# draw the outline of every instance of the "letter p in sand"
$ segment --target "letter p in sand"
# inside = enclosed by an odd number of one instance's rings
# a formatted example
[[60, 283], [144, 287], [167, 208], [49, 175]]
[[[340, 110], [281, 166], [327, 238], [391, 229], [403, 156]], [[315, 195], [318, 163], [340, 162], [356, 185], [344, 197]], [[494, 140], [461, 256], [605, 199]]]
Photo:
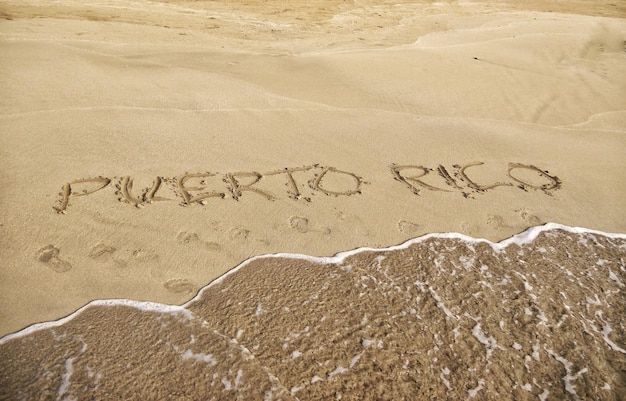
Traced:
[[59, 194], [60, 196], [59, 205], [52, 207], [59, 213], [64, 214], [69, 204], [70, 197], [75, 197], [89, 195], [106, 187], [110, 184], [111, 180], [105, 177], [96, 177], [94, 178], [78, 179], [65, 184]]

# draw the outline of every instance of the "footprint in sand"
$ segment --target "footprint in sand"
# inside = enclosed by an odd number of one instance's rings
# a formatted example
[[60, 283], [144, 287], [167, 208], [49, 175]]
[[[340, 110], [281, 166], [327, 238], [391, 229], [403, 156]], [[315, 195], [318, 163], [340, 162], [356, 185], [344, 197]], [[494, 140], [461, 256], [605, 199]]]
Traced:
[[509, 228], [504, 222], [503, 216], [499, 215], [488, 215], [487, 222], [487, 224], [494, 228], [498, 230]]
[[216, 251], [221, 249], [221, 245], [215, 242], [209, 242], [201, 240], [198, 234], [190, 232], [183, 231], [178, 233], [176, 237], [178, 243], [182, 245], [188, 245], [195, 244], [203, 247], [209, 250]]
[[515, 212], [519, 215], [522, 220], [532, 226], [541, 225], [542, 223], [541, 219], [537, 216], [533, 214], [530, 210], [523, 208], [515, 210]]
[[316, 232], [320, 232], [325, 235], [331, 234], [331, 229], [327, 227], [320, 229], [313, 229], [313, 228], [310, 222], [307, 218], [298, 216], [291, 216], [289, 219], [289, 224], [291, 228], [295, 229], [298, 233]]
[[309, 221], [307, 218], [296, 216], [291, 216], [289, 220], [289, 224], [292, 228], [301, 233], [305, 233], [309, 231]]
[[89, 254], [89, 258], [100, 260], [109, 260], [112, 256], [116, 249], [116, 248], [100, 243], [92, 248]]
[[184, 245], [196, 242], [200, 242], [200, 240], [199, 236], [195, 233], [183, 232], [179, 232], [176, 237], [177, 240], [179, 244], [183, 244]]
[[125, 267], [129, 264], [124, 260], [114, 257], [117, 250], [115, 247], [109, 246], [102, 243], [99, 243], [90, 250], [89, 257], [97, 261], [102, 262], [112, 262], [118, 267]]
[[230, 228], [229, 235], [231, 240], [238, 240], [242, 241], [247, 239], [250, 233], [250, 231], [242, 228], [235, 227], [231, 229]]
[[53, 270], [60, 273], [68, 271], [73, 267], [70, 263], [64, 260], [59, 257], [60, 252], [59, 248], [52, 245], [47, 245], [39, 250], [37, 253], [37, 259], [45, 264]]
[[460, 227], [461, 233], [465, 234], [469, 236], [475, 237], [479, 236], [481, 231], [480, 230], [478, 226], [465, 222], [461, 222]]
[[367, 226], [359, 216], [354, 214], [350, 214], [342, 212], [339, 212], [335, 214], [338, 223], [347, 228], [349, 227], [350, 230], [358, 235], [370, 235], [370, 232]]
[[422, 227], [418, 224], [404, 220], [400, 220], [397, 224], [397, 226], [398, 230], [406, 234], [413, 235], [418, 233], [421, 231]]
[[257, 245], [264, 246], [269, 246], [271, 243], [268, 239], [264, 238], [256, 238], [255, 241]]
[[191, 293], [194, 291], [194, 287], [192, 283], [188, 280], [183, 278], [175, 278], [167, 281], [163, 284], [164, 288], [171, 292], [176, 293]]
[[151, 251], [142, 249], [137, 249], [132, 252], [132, 255], [136, 260], [149, 262], [150, 261], [155, 261], [159, 259], [159, 255]]

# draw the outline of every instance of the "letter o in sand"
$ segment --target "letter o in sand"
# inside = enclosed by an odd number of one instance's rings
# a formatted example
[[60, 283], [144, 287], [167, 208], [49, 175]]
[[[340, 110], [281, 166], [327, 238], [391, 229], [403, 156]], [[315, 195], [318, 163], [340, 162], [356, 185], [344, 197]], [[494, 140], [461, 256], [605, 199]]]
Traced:
[[[540, 169], [535, 166], [531, 165], [526, 165], [519, 163], [509, 163], [508, 177], [523, 185], [535, 189], [539, 189], [545, 191], [556, 189], [560, 187], [561, 182], [558, 177], [549, 175], [547, 172]], [[516, 169], [524, 169], [532, 171], [538, 174], [550, 182], [543, 184], [529, 182], [529, 178], [522, 178], [514, 176], [511, 172]]]
[[[361, 193], [360, 187], [363, 182], [362, 179], [353, 173], [339, 170], [333, 167], [324, 167], [322, 171], [313, 181], [311, 186], [314, 190], [318, 190], [328, 195], [333, 195], [337, 196], [342, 195], [351, 195]], [[348, 186], [352, 188], [347, 189]]]

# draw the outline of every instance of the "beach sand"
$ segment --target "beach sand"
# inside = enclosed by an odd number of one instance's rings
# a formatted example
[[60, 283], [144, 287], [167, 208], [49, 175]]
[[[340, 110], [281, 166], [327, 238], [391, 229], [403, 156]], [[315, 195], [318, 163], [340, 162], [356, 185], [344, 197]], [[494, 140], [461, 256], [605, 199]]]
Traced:
[[[182, 377], [197, 376], [202, 368], [215, 369], [221, 389], [234, 389], [239, 367], [260, 382], [245, 382], [250, 391], [271, 390], [285, 399], [326, 399], [341, 392], [344, 397], [409, 398], [416, 384], [367, 390], [380, 357], [380, 376], [399, 384], [405, 352], [424, 353], [434, 344], [441, 349], [451, 346], [450, 329], [478, 342], [452, 349], [466, 362], [454, 366], [431, 360], [430, 379], [418, 383], [422, 396], [479, 394], [496, 399], [499, 388], [552, 397], [619, 399], [624, 393], [624, 287], [624, 240], [581, 252], [579, 268], [565, 267], [570, 250], [555, 243], [531, 246], [548, 250], [551, 269], [565, 269], [582, 278], [585, 266], [599, 266], [592, 284], [542, 273], [540, 264], [518, 262], [517, 257], [471, 264], [472, 275], [457, 279], [427, 269], [428, 286], [414, 284], [420, 271], [403, 252], [384, 260], [410, 278], [399, 293], [435, 299], [435, 309], [420, 317], [433, 336], [418, 341], [399, 323], [388, 358], [384, 329], [403, 309], [368, 291], [368, 307], [379, 319], [366, 335], [383, 341], [384, 347], [341, 348], [341, 337], [355, 347], [359, 322], [333, 323], [297, 349], [280, 349], [290, 329], [280, 319], [306, 322], [315, 318], [302, 303], [320, 290], [310, 280], [340, 274], [325, 295], [330, 313], [339, 319], [357, 293], [346, 294], [347, 287], [361, 285], [359, 277], [341, 273], [341, 263], [326, 265], [280, 258], [258, 259], [227, 277], [240, 295], [220, 295], [214, 286], [174, 315], [159, 310], [188, 302], [207, 284], [252, 256], [285, 252], [325, 258], [358, 247], [386, 248], [428, 233], [458, 233], [497, 242], [548, 221], [610, 233], [626, 233], [626, 174], [626, 6], [616, 1], [428, 2], [159, 1], [47, 2], [8, 0], [0, 4], [0, 259], [0, 336], [16, 332], [32, 324], [63, 318], [93, 300], [124, 299], [160, 304], [154, 313], [122, 305], [90, 307], [71, 321], [56, 353], [46, 353], [58, 330], [49, 328], [0, 343], [3, 382], [18, 383], [11, 399], [36, 375], [35, 390], [48, 389], [51, 399], [79, 394], [65, 377], [76, 371], [93, 381], [100, 374], [118, 377], [87, 388], [117, 386], [126, 364], [107, 365], [126, 353], [171, 370], [183, 355]], [[531, 288], [545, 287], [546, 296], [527, 289], [507, 313], [496, 308], [512, 294], [485, 292], [484, 299], [491, 309], [464, 308], [463, 301], [472, 298], [482, 263], [499, 279], [532, 280]], [[255, 320], [256, 312], [219, 309], [221, 302], [260, 304], [259, 299], [276, 290], [276, 305], [293, 309], [289, 319], [278, 312], [268, 321]], [[156, 388], [144, 364], [123, 380], [139, 380], [136, 398], [157, 398], [167, 393], [196, 399], [193, 389]], [[560, 321], [567, 311], [546, 312], [547, 304], [557, 299], [572, 308], [573, 328]], [[485, 374], [491, 363], [504, 370], [517, 365], [515, 380]], [[523, 356], [541, 353], [541, 373], [531, 376]], [[145, 341], [155, 344], [161, 336], [170, 339], [168, 349], [151, 357]], [[350, 381], [341, 377], [359, 351], [369, 367], [350, 371]], [[335, 360], [318, 372], [317, 340]], [[426, 374], [427, 362], [410, 355], [410, 375]], [[79, 361], [83, 343], [103, 365], [99, 374], [93, 362]], [[187, 355], [181, 344], [193, 334], [204, 339]], [[526, 307], [537, 320], [512, 331]], [[238, 331], [270, 330], [239, 343]], [[281, 363], [297, 350], [309, 359], [294, 358], [301, 367]], [[325, 390], [299, 386], [317, 376]], [[446, 315], [429, 288], [445, 297]], [[557, 330], [561, 339], [551, 341], [543, 330]], [[443, 260], [459, 258], [438, 247]], [[101, 339], [98, 347], [88, 333], [94, 329]], [[578, 346], [581, 353], [570, 357], [562, 353]], [[255, 358], [236, 354], [241, 345]], [[176, 316], [194, 314], [186, 324]], [[177, 326], [162, 333], [158, 324]]]

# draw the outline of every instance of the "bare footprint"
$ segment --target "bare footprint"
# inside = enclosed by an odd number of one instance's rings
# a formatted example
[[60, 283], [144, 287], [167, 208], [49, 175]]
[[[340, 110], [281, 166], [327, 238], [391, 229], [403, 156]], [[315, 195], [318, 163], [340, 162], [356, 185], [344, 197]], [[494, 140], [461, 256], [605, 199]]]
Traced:
[[47, 245], [39, 250], [37, 253], [37, 259], [45, 264], [53, 270], [60, 273], [65, 272], [71, 270], [73, 266], [68, 262], [64, 260], [59, 257], [60, 249], [52, 245]]
[[412, 235], [415, 234], [419, 233], [421, 231], [422, 227], [418, 224], [404, 220], [400, 220], [397, 225], [398, 230], [404, 233]]
[[176, 293], [190, 293], [194, 291], [194, 287], [192, 283], [188, 280], [183, 278], [175, 278], [167, 281], [163, 284], [164, 288], [171, 292]]
[[296, 216], [291, 216], [289, 220], [289, 224], [292, 228], [301, 233], [305, 233], [309, 231], [310, 227], [309, 226], [309, 221], [307, 218]]
[[487, 224], [491, 226], [497, 230], [508, 228], [508, 227], [504, 222], [504, 220], [502, 216], [498, 215], [488, 215], [487, 222]]
[[205, 248], [212, 251], [217, 251], [221, 249], [221, 245], [219, 243], [213, 242], [204, 242], [203, 240], [202, 244], [204, 247]]
[[112, 262], [118, 267], [122, 268], [127, 267], [128, 263], [124, 260], [113, 256], [117, 250], [117, 248], [100, 243], [99, 243], [90, 250], [89, 257], [100, 262]]
[[92, 248], [89, 254], [89, 258], [100, 260], [109, 260], [112, 256], [116, 249], [117, 248], [100, 243]]
[[324, 235], [329, 235], [333, 231], [328, 227], [324, 227], [318, 228], [313, 226], [307, 218], [298, 216], [291, 216], [289, 220], [289, 226], [295, 230], [300, 233], [307, 233], [309, 232], [314, 233], [318, 233]]
[[540, 218], [527, 209], [523, 208], [515, 210], [515, 212], [519, 215], [521, 219], [532, 226], [534, 226], [542, 224], [542, 222]]
[[247, 239], [250, 233], [251, 232], [247, 230], [242, 228], [234, 227], [229, 231], [229, 235], [231, 240], [242, 240], [242, 241]]
[[271, 243], [268, 239], [264, 238], [256, 238], [255, 241], [256, 243], [261, 245], [262, 246], [269, 246]]
[[177, 234], [176, 238], [178, 243], [183, 245], [192, 243], [197, 242], [201, 242], [199, 237], [196, 233], [192, 233], [183, 231]]
[[469, 236], [476, 237], [480, 235], [480, 230], [478, 226], [470, 224], [466, 222], [461, 222], [460, 226], [461, 232], [461, 233], [465, 234]]
[[195, 244], [203, 247], [207, 249], [212, 251], [216, 251], [221, 249], [220, 243], [203, 241], [196, 233], [188, 232], [183, 232], [178, 233], [176, 238], [179, 244], [184, 245]]
[[132, 252], [132, 256], [136, 259], [140, 261], [155, 261], [159, 259], [159, 255], [151, 251], [142, 249], [137, 249]]
[[367, 226], [359, 216], [354, 214], [350, 214], [342, 212], [339, 212], [335, 214], [338, 223], [345, 227], [349, 227], [350, 230], [358, 235], [370, 235], [370, 232]]

